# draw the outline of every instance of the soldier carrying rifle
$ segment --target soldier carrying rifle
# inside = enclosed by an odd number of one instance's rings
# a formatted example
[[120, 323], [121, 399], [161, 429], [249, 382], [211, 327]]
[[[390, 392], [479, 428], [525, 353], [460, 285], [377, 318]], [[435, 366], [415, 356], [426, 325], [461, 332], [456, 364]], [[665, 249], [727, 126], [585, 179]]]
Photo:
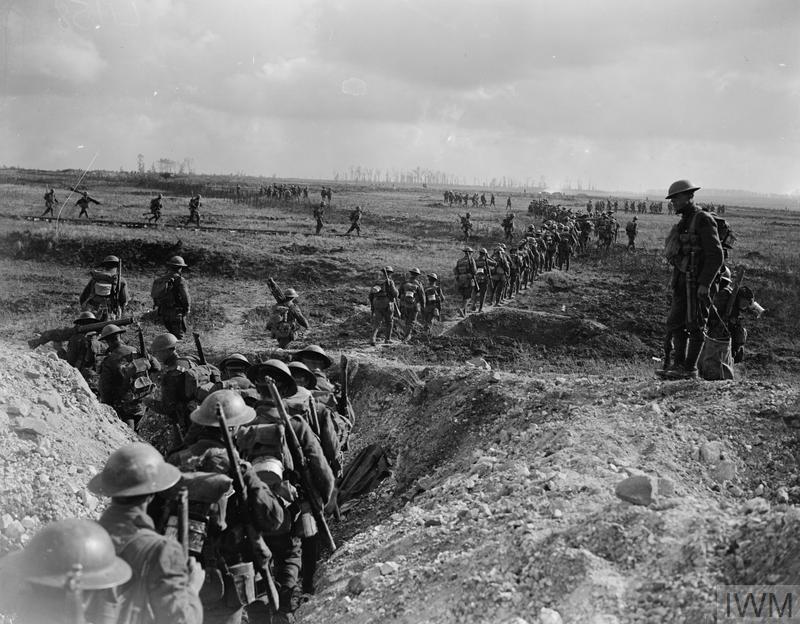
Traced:
[[291, 288], [284, 290], [280, 288], [273, 278], [268, 278], [268, 285], [276, 302], [272, 307], [266, 328], [271, 331], [271, 336], [277, 340], [279, 347], [286, 348], [297, 336], [299, 329], [309, 329], [309, 324], [299, 307], [296, 301], [299, 296], [295, 289]]
[[44, 195], [45, 205], [45, 211], [42, 213], [41, 218], [49, 214], [52, 215], [54, 214], [54, 207], [60, 202], [55, 196], [55, 192], [53, 188], [49, 188]]
[[382, 276], [383, 280], [372, 287], [369, 294], [369, 299], [371, 311], [371, 319], [372, 331], [371, 344], [375, 345], [379, 331], [383, 328], [385, 332], [385, 344], [390, 343], [395, 316], [400, 316], [397, 301], [400, 292], [392, 279], [393, 269], [390, 265], [382, 268]]

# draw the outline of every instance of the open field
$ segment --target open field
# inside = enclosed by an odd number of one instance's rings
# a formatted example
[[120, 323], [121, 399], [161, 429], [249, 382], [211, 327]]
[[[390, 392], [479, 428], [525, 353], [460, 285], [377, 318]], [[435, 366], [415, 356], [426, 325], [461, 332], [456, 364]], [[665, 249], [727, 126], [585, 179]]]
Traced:
[[[311, 328], [297, 344], [313, 342], [354, 357], [353, 392], [358, 414], [352, 453], [375, 441], [385, 445], [394, 462], [394, 474], [375, 492], [357, 502], [333, 528], [343, 547], [326, 562], [317, 596], [301, 609], [299, 622], [513, 622], [514, 616], [533, 623], [543, 607], [559, 610], [565, 622], [709, 622], [718, 583], [800, 583], [800, 569], [782, 554], [797, 551], [799, 489], [795, 421], [800, 361], [797, 313], [800, 308], [800, 212], [729, 206], [725, 216], [738, 238], [729, 266], [746, 268], [745, 280], [767, 311], [760, 320], [748, 319], [748, 355], [734, 383], [655, 381], [668, 302], [669, 271], [659, 252], [674, 215], [640, 215], [636, 253], [625, 253], [624, 224], [631, 216], [620, 212], [621, 238], [607, 257], [595, 250], [575, 258], [561, 290], [541, 279], [505, 306], [463, 321], [456, 312], [453, 267], [460, 254], [457, 208], [443, 206], [439, 190], [365, 188], [336, 185], [323, 234], [315, 237], [311, 205], [302, 202], [255, 207], [219, 197], [204, 197], [202, 221], [220, 230], [183, 229], [189, 199], [164, 190], [90, 179], [86, 186], [103, 205], [90, 208], [91, 217], [109, 224], [18, 221], [12, 217], [42, 213], [43, 184], [0, 184], [0, 340], [18, 349], [37, 331], [71, 324], [88, 271], [106, 254], [120, 255], [133, 297], [130, 311], [139, 317], [150, 310], [149, 287], [165, 259], [180, 252], [192, 269], [187, 274], [195, 303], [191, 325], [202, 334], [211, 361], [233, 351], [262, 356], [276, 349], [263, 327], [272, 301], [265, 279], [296, 288]], [[368, 289], [386, 263], [399, 272], [414, 266], [440, 274], [448, 299], [444, 323], [430, 336], [379, 347], [369, 347]], [[664, 480], [663, 490], [649, 506], [628, 505], [614, 496], [615, 485], [630, 474]], [[476, 248], [501, 241], [503, 208], [472, 210]], [[164, 226], [136, 229], [111, 226], [112, 221], [143, 221], [151, 196], [165, 194]], [[535, 221], [525, 210], [531, 197], [513, 194], [517, 231]], [[362, 238], [343, 236], [353, 206], [363, 206]], [[558, 329], [531, 330], [535, 311], [565, 318]], [[370, 576], [371, 565], [391, 560], [401, 566], [396, 574]], [[479, 353], [494, 370], [485, 372], [464, 363]], [[55, 192], [62, 202], [73, 179], [64, 177]], [[162, 330], [147, 319], [142, 323], [149, 338]], [[77, 217], [73, 196], [61, 216]], [[560, 202], [582, 211], [585, 199]], [[700, 452], [717, 442], [723, 454]], [[363, 587], [355, 591], [350, 579], [363, 576]], [[312, 201], [318, 200], [319, 185], [310, 185]]]

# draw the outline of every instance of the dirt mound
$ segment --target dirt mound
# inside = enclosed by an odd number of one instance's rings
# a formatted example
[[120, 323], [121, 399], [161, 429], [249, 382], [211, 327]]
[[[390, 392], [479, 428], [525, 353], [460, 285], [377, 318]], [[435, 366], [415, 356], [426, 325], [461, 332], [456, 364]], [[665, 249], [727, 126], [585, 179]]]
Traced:
[[470, 315], [451, 328], [447, 334], [458, 336], [479, 336], [511, 338], [520, 342], [534, 345], [561, 346], [568, 344], [584, 344], [608, 332], [608, 327], [596, 321], [545, 312], [512, 308], [493, 308], [485, 312]]
[[98, 402], [78, 372], [55, 355], [28, 351], [5, 343], [0, 343], [0, 455], [3, 459], [2, 508], [0, 515], [0, 554], [18, 548], [46, 522], [67, 517], [94, 517], [99, 510], [99, 501], [86, 490], [86, 485], [114, 449], [134, 439], [132, 432], [121, 423], [111, 408]]

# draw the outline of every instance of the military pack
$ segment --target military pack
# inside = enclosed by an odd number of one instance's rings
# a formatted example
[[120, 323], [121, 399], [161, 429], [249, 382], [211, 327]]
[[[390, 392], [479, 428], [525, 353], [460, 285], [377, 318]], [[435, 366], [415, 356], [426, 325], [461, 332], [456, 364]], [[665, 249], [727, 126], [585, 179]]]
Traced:
[[163, 275], [156, 278], [153, 283], [151, 289], [151, 296], [155, 305], [161, 308], [174, 308], [176, 304], [175, 289], [181, 276], [175, 275]]
[[118, 288], [117, 281], [118, 277], [116, 272], [99, 271], [93, 270], [91, 274], [93, 284], [92, 287], [92, 298], [96, 300], [100, 299], [104, 300], [115, 295]]

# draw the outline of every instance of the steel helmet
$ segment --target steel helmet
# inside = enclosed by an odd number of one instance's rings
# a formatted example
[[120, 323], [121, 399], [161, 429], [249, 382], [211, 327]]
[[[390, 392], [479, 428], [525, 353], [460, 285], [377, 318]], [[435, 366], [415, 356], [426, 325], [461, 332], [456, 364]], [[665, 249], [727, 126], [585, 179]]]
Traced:
[[287, 288], [284, 292], [284, 298], [288, 299], [291, 298], [296, 298], [299, 296], [296, 290], [292, 288]]
[[158, 196], [159, 199], [163, 198], [163, 197], [162, 193], [159, 193]]
[[175, 348], [178, 342], [177, 337], [171, 333], [164, 333], [156, 336], [152, 341], [150, 350], [153, 352], [163, 351], [171, 348]]
[[416, 275], [421, 275], [421, 272], [419, 268], [413, 267], [415, 268], [413, 268], [409, 270], [409, 274]]
[[221, 406], [229, 426], [236, 426], [248, 423], [254, 419], [256, 414], [254, 409], [246, 405], [241, 395], [233, 390], [222, 389], [211, 393], [190, 415], [191, 422], [210, 427], [218, 427], [217, 407]]
[[83, 311], [73, 322], [77, 325], [82, 325], [92, 323], [97, 321], [96, 316], [90, 311]]
[[66, 585], [71, 573], [79, 571], [79, 587], [84, 590], [98, 590], [111, 588], [127, 582], [132, 576], [131, 568], [125, 561], [116, 556], [114, 545], [109, 535], [101, 525], [94, 521], [86, 519], [71, 518], [50, 523], [34, 535], [23, 551], [9, 555], [18, 560], [21, 576], [28, 582], [38, 585], [62, 588]]
[[481, 248], [479, 253], [483, 255], [489, 254], [486, 248]]
[[468, 253], [472, 253], [474, 252], [473, 248], [467, 246], [463, 248], [463, 251]]
[[101, 265], [118, 265], [120, 262], [120, 258], [114, 255], [109, 255], [105, 257], [101, 263]]
[[435, 281], [438, 281], [438, 275], [435, 273], [429, 273], [431, 274], [427, 274], [427, 277]]
[[176, 255], [170, 258], [166, 263], [167, 266], [182, 267], [188, 267], [184, 260], [181, 256]]
[[389, 266], [387, 266], [383, 268], [383, 271], [390, 274], [394, 272], [393, 269], [393, 267]]
[[218, 365], [220, 369], [231, 368], [233, 367], [238, 368], [247, 368], [251, 365], [248, 359], [243, 355], [239, 353], [233, 353], [222, 360]]
[[702, 187], [693, 186], [689, 180], [682, 179], [684, 180], [678, 180], [672, 183], [669, 188], [665, 199], [670, 199], [676, 195], [686, 192], [693, 192], [700, 189]]
[[108, 459], [102, 471], [93, 477], [88, 484], [88, 489], [96, 494], [112, 497], [127, 497], [151, 494], [163, 491], [173, 486], [179, 481], [181, 474], [178, 468], [167, 463], [154, 447], [146, 443], [131, 443], [116, 450]]
[[100, 340], [106, 340], [113, 335], [121, 334], [126, 332], [126, 330], [114, 324], [104, 326], [99, 337]]
[[308, 359], [315, 360], [323, 362], [323, 364], [320, 368], [326, 369], [331, 365], [333, 361], [319, 345], [311, 344], [294, 353], [291, 360]]
[[282, 396], [287, 397], [296, 394], [297, 390], [297, 384], [293, 377], [287, 365], [282, 361], [275, 359], [270, 359], [265, 362], [256, 364], [250, 367], [246, 373], [248, 378], [257, 386], [264, 386], [267, 377], [275, 381]]
[[292, 376], [299, 385], [308, 390], [315, 389], [317, 385], [317, 378], [309, 368], [304, 363], [296, 361], [293, 361], [288, 364], [288, 368]]

